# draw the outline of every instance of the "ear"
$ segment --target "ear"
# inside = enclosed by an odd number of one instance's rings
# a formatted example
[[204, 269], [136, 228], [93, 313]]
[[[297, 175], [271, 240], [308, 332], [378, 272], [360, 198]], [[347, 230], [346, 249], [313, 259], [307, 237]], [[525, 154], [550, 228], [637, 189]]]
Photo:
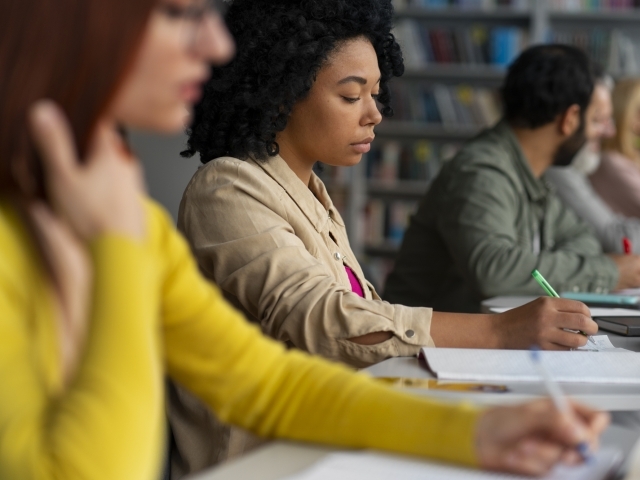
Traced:
[[563, 113], [559, 116], [558, 127], [559, 133], [563, 136], [567, 137], [571, 135], [576, 132], [580, 125], [581, 120], [580, 116], [581, 110], [578, 104], [573, 104]]

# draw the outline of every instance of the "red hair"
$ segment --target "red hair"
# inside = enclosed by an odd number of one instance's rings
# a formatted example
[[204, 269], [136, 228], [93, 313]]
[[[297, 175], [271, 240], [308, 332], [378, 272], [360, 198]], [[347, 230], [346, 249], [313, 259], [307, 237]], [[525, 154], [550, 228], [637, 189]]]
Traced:
[[42, 167], [29, 136], [27, 114], [31, 105], [39, 99], [51, 99], [61, 107], [69, 120], [75, 137], [78, 152], [81, 157], [85, 154], [97, 121], [104, 112], [133, 61], [152, 10], [158, 0], [4, 0], [0, 24], [2, 39], [0, 44], [0, 96], [2, 107], [0, 111], [0, 193], [11, 193], [26, 197], [44, 196]]

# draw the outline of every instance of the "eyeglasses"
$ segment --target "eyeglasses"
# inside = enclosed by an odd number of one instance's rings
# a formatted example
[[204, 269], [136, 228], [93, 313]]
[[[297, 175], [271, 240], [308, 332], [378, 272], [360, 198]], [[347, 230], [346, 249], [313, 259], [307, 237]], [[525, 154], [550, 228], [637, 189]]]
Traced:
[[218, 15], [223, 15], [228, 6], [227, 2], [220, 0], [192, 0], [188, 5], [181, 5], [168, 1], [161, 1], [157, 7], [161, 13], [172, 20], [181, 21], [186, 24], [185, 39], [186, 46], [193, 47], [197, 42], [197, 38], [204, 22], [207, 17], [214, 17]]

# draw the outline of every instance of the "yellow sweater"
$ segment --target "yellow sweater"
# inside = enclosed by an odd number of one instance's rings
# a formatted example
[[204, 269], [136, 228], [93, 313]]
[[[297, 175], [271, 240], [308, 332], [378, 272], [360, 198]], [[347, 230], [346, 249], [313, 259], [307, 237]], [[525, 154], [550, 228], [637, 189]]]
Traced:
[[63, 391], [51, 293], [30, 237], [15, 211], [5, 202], [0, 201], [0, 479], [157, 479], [164, 436], [163, 377], [166, 372], [209, 404], [221, 419], [262, 435], [354, 447], [368, 447], [410, 453], [474, 465], [475, 461], [473, 439], [478, 410], [463, 406], [450, 406], [389, 389], [363, 375], [296, 351], [287, 351], [278, 343], [267, 339], [224, 301], [217, 288], [202, 278], [185, 243], [161, 208], [150, 202], [146, 205], [148, 233], [143, 243], [112, 235], [97, 239], [91, 246], [94, 274], [94, 295], [86, 349], [73, 383]]

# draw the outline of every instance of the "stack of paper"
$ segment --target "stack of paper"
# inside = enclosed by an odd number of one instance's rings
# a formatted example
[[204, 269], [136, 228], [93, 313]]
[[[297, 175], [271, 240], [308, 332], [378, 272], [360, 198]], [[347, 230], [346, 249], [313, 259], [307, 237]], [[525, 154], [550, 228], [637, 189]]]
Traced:
[[[376, 453], [357, 452], [353, 453], [338, 453], [330, 454], [303, 472], [286, 478], [285, 480], [393, 480], [399, 479], [410, 480], [523, 480], [532, 478], [521, 476], [479, 471], [465, 468], [397, 457]], [[617, 468], [620, 462], [621, 456], [617, 450], [609, 449], [602, 449], [590, 463], [573, 467], [559, 466], [549, 475], [543, 478], [547, 480], [601, 480], [607, 478], [609, 474]]]
[[[484, 382], [539, 381], [540, 378], [531, 359], [531, 352], [526, 350], [457, 349], [443, 348], [422, 348], [421, 353], [425, 359], [428, 367], [438, 379], [445, 380], [475, 381]], [[560, 382], [584, 382], [597, 383], [640, 384], [640, 354], [624, 350], [601, 351], [540, 351], [542, 361], [554, 380]]]

